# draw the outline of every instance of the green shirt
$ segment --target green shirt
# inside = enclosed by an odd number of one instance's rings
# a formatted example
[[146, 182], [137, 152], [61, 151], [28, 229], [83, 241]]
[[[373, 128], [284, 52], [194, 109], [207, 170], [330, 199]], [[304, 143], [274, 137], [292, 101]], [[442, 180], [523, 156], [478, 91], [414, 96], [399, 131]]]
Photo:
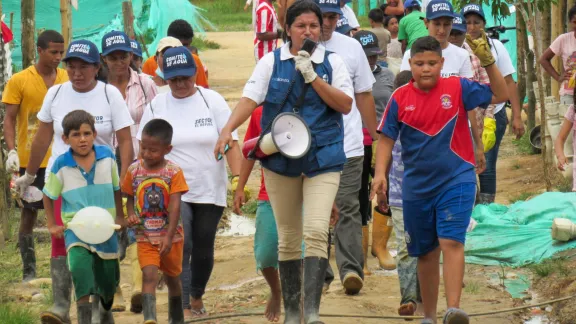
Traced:
[[407, 49], [410, 49], [414, 41], [419, 38], [429, 35], [428, 31], [424, 23], [423, 18], [425, 18], [425, 13], [418, 11], [414, 11], [400, 20], [399, 26], [398, 41], [407, 40]]

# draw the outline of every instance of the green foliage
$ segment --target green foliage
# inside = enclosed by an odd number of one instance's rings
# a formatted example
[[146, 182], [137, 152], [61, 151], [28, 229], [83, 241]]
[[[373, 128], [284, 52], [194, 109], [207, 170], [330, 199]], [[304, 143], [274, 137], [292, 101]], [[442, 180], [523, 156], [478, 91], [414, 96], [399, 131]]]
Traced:
[[217, 49], [222, 48], [220, 44], [213, 41], [209, 40], [204, 37], [199, 35], [195, 35], [193, 39], [192, 45], [196, 47], [199, 50], [213, 49]]
[[548, 259], [539, 264], [530, 265], [528, 268], [533, 274], [539, 278], [549, 277], [552, 274], [556, 274], [562, 277], [566, 277], [572, 274], [572, 270], [567, 263], [567, 258], [555, 258], [553, 259]]
[[3, 324], [28, 324], [37, 322], [37, 317], [29, 308], [22, 304], [2, 303], [0, 306], [0, 316]]
[[465, 285], [464, 292], [468, 294], [478, 294], [480, 290], [480, 283], [476, 281], [468, 281], [470, 282], [466, 282]]
[[[473, 3], [491, 5], [491, 10], [490, 14], [494, 17], [506, 17], [511, 15], [509, 7], [511, 5], [516, 5], [520, 3], [526, 4], [528, 3], [532, 3], [535, 1], [523, 1], [525, 0], [517, 1], [495, 0], [458, 0], [453, 2], [455, 10], [459, 11], [467, 4]], [[556, 4], [558, 0], [536, 0], [537, 11], [549, 10], [549, 6], [552, 4]], [[485, 14], [489, 14], [487, 11]]]
[[252, 199], [245, 203], [245, 205], [241, 208], [244, 215], [248, 217], [255, 216], [257, 208], [258, 202], [256, 199]]
[[245, 1], [234, 1], [212, 0], [190, 0], [194, 5], [204, 10], [202, 12], [203, 16], [209, 20], [220, 31], [247, 31], [251, 30], [252, 16], [252, 7], [249, 7], [245, 12], [243, 9]]
[[513, 138], [513, 143], [517, 148], [521, 154], [528, 155], [535, 154], [532, 146], [530, 142], [530, 135], [527, 131], [523, 137], [518, 140], [514, 139]]
[[537, 194], [533, 192], [523, 192], [509, 199], [509, 202], [512, 204], [516, 202], [523, 201], [524, 201], [533, 196]]

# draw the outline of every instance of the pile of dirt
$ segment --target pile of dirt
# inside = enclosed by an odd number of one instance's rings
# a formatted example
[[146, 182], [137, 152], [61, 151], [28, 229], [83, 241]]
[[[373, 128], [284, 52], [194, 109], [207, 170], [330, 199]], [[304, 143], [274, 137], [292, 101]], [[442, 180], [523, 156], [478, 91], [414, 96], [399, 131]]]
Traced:
[[[576, 268], [576, 260], [566, 260], [562, 266], [548, 275], [538, 279], [535, 279], [533, 283], [533, 288], [538, 294], [540, 299], [545, 300], [543, 299], [549, 300], [576, 295], [576, 271], [572, 270]], [[551, 318], [559, 323], [576, 323], [576, 308], [574, 307], [575, 299], [569, 299], [569, 300], [557, 303], [553, 305], [550, 315]]]

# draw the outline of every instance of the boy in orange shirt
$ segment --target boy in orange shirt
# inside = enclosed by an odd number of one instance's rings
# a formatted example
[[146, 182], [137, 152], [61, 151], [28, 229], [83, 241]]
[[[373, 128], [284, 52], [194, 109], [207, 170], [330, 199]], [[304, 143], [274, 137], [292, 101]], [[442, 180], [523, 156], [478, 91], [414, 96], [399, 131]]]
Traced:
[[166, 121], [161, 119], [153, 119], [144, 126], [140, 148], [142, 159], [135, 162], [130, 166], [122, 185], [122, 192], [128, 195], [127, 208], [129, 225], [135, 228], [139, 263], [143, 273], [142, 304], [145, 324], [157, 324], [156, 313], [156, 300], [155, 293], [158, 280], [158, 269], [162, 270], [169, 293], [169, 323], [184, 323], [181, 285], [179, 276], [182, 270], [183, 240], [183, 228], [179, 225], [181, 196], [188, 191], [183, 172], [176, 164], [165, 159], [165, 155], [171, 151], [172, 147], [171, 143], [173, 132], [172, 126]]

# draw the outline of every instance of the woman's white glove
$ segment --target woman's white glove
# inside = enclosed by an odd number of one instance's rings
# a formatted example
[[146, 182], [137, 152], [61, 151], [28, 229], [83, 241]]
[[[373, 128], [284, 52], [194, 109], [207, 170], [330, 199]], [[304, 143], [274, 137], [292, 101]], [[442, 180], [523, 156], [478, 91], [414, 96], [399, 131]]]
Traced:
[[35, 181], [36, 177], [36, 175], [31, 175], [26, 172], [21, 176], [19, 178], [15, 180], [15, 187], [14, 189], [19, 193], [20, 197], [22, 197], [27, 188]]
[[6, 168], [7, 172], [15, 172], [19, 171], [20, 166], [19, 159], [17, 151], [13, 149], [9, 151], [8, 156], [6, 162]]
[[299, 51], [297, 56], [294, 57], [296, 69], [301, 72], [303, 76], [306, 83], [311, 83], [316, 79], [317, 75], [315, 71], [311, 61], [310, 54], [305, 51]]

